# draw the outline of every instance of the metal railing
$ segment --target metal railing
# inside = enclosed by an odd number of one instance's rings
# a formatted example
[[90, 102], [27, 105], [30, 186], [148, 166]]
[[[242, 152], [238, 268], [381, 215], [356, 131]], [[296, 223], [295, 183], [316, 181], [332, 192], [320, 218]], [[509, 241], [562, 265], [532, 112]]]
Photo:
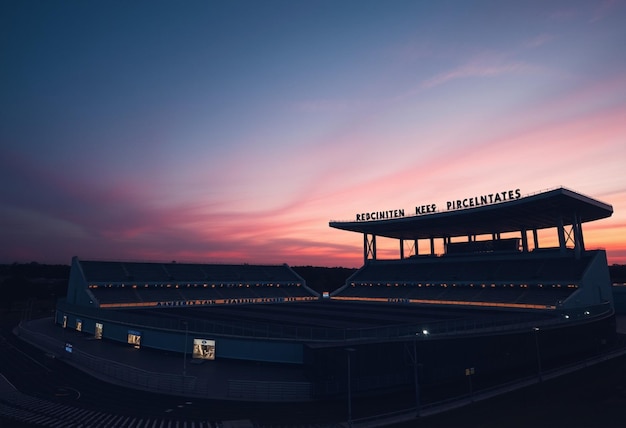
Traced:
[[256, 401], [287, 401], [291, 402], [306, 401], [311, 399], [311, 384], [306, 382], [293, 382], [234, 380], [228, 380], [226, 391], [217, 389], [213, 383], [201, 378], [194, 376], [149, 371], [91, 354], [73, 347], [71, 354], [66, 351], [64, 342], [29, 329], [24, 323], [20, 323], [16, 329], [16, 333], [20, 338], [66, 362], [81, 370], [85, 371], [106, 382], [148, 391], [180, 396], [213, 399], [224, 399]]
[[[445, 320], [425, 323], [359, 328], [344, 328], [305, 326], [298, 326], [287, 324], [254, 322], [241, 320], [216, 321], [203, 319], [188, 319], [188, 331], [218, 337], [232, 337], [258, 339], [287, 340], [314, 342], [339, 342], [414, 337], [426, 329], [430, 338], [439, 335], [449, 337], [455, 335], [462, 335], [470, 332], [482, 332], [521, 331], [534, 327], [560, 326], [607, 315], [612, 313], [611, 303], [606, 303], [570, 310], [571, 315], [563, 316], [547, 316], [543, 312], [532, 315], [528, 314], [504, 318], [487, 316], [483, 318], [455, 320]], [[185, 332], [178, 318], [145, 315], [123, 311], [112, 311], [71, 305], [59, 300], [57, 307], [57, 311], [73, 314], [83, 319], [92, 319], [101, 322], [111, 322], [139, 328], [150, 328], [180, 332]]]

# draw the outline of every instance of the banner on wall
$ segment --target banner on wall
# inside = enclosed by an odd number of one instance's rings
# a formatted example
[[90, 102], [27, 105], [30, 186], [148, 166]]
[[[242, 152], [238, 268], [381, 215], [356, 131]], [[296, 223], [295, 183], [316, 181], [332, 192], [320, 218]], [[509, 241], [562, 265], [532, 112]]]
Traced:
[[213, 340], [195, 338], [193, 342], [193, 352], [192, 357], [198, 359], [211, 360], [215, 360], [215, 341]]
[[103, 324], [101, 323], [96, 323], [95, 326], [95, 333], [94, 335], [95, 339], [102, 339]]
[[127, 340], [129, 344], [134, 345], [135, 348], [139, 348], [141, 344], [141, 332], [136, 331], [132, 330], [128, 330], [128, 333]]

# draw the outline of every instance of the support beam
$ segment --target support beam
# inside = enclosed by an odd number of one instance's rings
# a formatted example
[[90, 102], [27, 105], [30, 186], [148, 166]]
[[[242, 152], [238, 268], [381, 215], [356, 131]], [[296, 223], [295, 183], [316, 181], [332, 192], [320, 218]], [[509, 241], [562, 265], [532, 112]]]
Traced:
[[371, 259], [372, 260], [376, 260], [376, 235], [371, 235], [371, 240], [368, 234], [364, 232], [364, 263]]
[[582, 227], [582, 222], [580, 217], [579, 215], [577, 219], [579, 234], [579, 238], [581, 251], [584, 252], [585, 250], [585, 246]]
[[522, 251], [525, 253], [529, 252], [528, 251], [528, 240], [527, 233], [526, 229], [522, 229], [521, 231]]
[[576, 258], [580, 258], [583, 252], [585, 251], [582, 230], [582, 224], [580, 216], [576, 212], [573, 217], [573, 226], [572, 224], [574, 235], [574, 242], [575, 254]]
[[404, 260], [405, 256], [404, 255], [404, 239], [400, 239], [400, 259], [403, 260]]
[[565, 252], [566, 248], [565, 230], [562, 216], [558, 217], [557, 231], [559, 243], [559, 248], [561, 252]]

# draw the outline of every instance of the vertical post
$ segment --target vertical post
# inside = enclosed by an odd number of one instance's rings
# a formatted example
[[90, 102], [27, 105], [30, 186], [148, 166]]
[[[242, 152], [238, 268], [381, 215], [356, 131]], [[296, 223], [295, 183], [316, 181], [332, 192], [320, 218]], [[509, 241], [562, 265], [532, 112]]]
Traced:
[[536, 351], [538, 370], [538, 377], [540, 382], [542, 382], [542, 368], [540, 351], [538, 335], [539, 335], [539, 328], [534, 326], [533, 331], [534, 329], [534, 334]]
[[371, 240], [368, 239], [368, 234], [364, 232], [364, 263], [368, 262], [370, 255], [372, 260], [376, 260], [376, 235], [371, 234]]
[[573, 216], [572, 226], [574, 234], [574, 245], [576, 258], [579, 259], [584, 251], [585, 251], [583, 238], [582, 235], [582, 225], [580, 217], [576, 212]]
[[564, 222], [562, 216], [558, 219], [557, 231], [560, 251], [563, 252], [566, 250], [566, 244], [565, 233]]
[[415, 393], [416, 415], [416, 417], [420, 417], [420, 401], [419, 386], [418, 371], [417, 348], [417, 339], [413, 340], [414, 352], [414, 371]]
[[352, 403], [351, 370], [351, 354], [356, 350], [353, 348], [346, 348], [347, 354], [347, 372], [348, 404], [348, 425], [350, 428], [353, 426], [352, 415]]
[[373, 234], [372, 237], [372, 254], [373, 260], [376, 260], [377, 258], [377, 254], [376, 239], [376, 235]]
[[188, 333], [188, 322], [186, 321], [182, 321], [185, 326], [185, 334], [184, 351], [183, 356], [184, 354], [183, 361], [183, 376], [186, 376], [186, 357], [187, 353]]
[[585, 251], [585, 247], [583, 234], [582, 225], [582, 221], [580, 215], [578, 215], [577, 218], [576, 222], [578, 226], [578, 234], [580, 250], [583, 252]]
[[525, 228], [521, 230], [522, 249], [523, 253], [527, 253], [529, 250], [528, 245], [528, 241], [527, 232]]
[[468, 379], [469, 391], [470, 401], [474, 402], [473, 401], [473, 393], [472, 376], [475, 372], [475, 367], [470, 367], [472, 368], [466, 368], [465, 370], [465, 374]]

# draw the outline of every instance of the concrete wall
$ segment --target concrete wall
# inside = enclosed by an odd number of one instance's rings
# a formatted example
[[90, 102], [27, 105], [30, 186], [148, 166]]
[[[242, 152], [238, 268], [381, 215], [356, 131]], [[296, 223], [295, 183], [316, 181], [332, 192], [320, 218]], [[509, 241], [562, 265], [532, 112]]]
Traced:
[[55, 320], [56, 324], [63, 326], [63, 316], [67, 317], [67, 328], [75, 330], [79, 319], [83, 325], [81, 331], [87, 335], [95, 335], [96, 323], [103, 324], [102, 337], [106, 339], [127, 344], [129, 329], [141, 333], [141, 347], [182, 353], [186, 351], [190, 356], [193, 350], [193, 338], [215, 340], [216, 344], [216, 358], [257, 361], [275, 363], [303, 364], [303, 345], [297, 342], [283, 341], [267, 341], [238, 338], [208, 336], [204, 333], [196, 333], [191, 331], [151, 328], [111, 321], [104, 321], [95, 317], [74, 314], [69, 311], [57, 310]]

